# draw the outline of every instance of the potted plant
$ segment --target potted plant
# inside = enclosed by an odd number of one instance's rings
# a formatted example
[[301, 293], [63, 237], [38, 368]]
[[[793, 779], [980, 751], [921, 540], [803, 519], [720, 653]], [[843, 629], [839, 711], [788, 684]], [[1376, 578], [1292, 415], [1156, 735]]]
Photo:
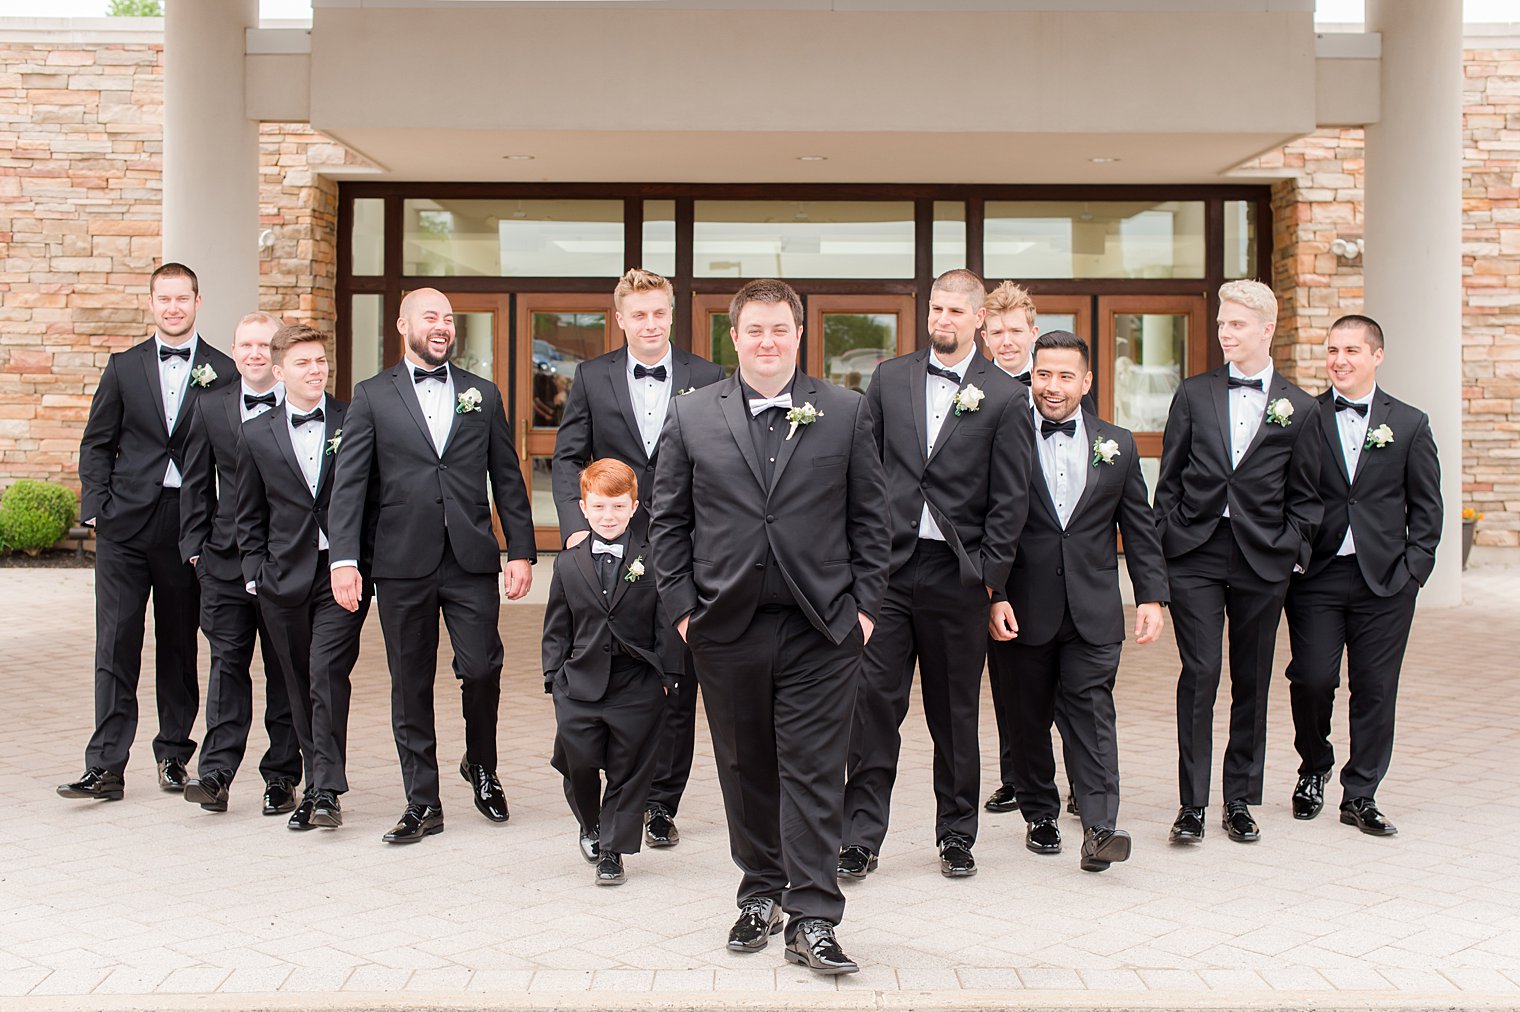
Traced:
[[1484, 514], [1470, 507], [1464, 507], [1462, 511], [1462, 567], [1464, 571], [1467, 567], [1468, 559], [1473, 545], [1476, 523], [1484, 518]]

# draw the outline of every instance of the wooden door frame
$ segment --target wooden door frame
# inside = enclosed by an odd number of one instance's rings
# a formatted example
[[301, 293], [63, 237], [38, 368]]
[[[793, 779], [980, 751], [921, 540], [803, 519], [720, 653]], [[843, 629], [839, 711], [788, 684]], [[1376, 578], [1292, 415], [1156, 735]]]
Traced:
[[691, 316], [689, 348], [694, 355], [712, 361], [711, 330], [709, 316], [713, 313], [727, 313], [732, 299], [731, 295], [713, 294], [691, 294]]
[[[1181, 315], [1188, 317], [1188, 337], [1187, 358], [1182, 373], [1183, 379], [1208, 369], [1211, 332], [1207, 327], [1208, 297], [1201, 295], [1100, 295], [1097, 299], [1099, 360], [1107, 365], [1108, 378], [1099, 388], [1099, 411], [1103, 418], [1112, 419], [1114, 410], [1113, 379], [1116, 339], [1112, 319], [1118, 313]], [[1137, 452], [1144, 457], [1160, 456], [1162, 443], [1162, 432], [1135, 432]]]
[[805, 346], [803, 350], [804, 371], [813, 376], [827, 379], [824, 370], [823, 316], [829, 313], [893, 315], [898, 318], [897, 346], [892, 357], [913, 351], [916, 347], [916, 297], [911, 294], [817, 294], [806, 297]]

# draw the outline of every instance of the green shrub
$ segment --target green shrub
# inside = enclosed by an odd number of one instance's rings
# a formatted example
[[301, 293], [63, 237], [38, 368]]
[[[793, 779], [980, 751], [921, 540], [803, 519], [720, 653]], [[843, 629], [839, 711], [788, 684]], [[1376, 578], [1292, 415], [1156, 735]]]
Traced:
[[77, 496], [71, 489], [54, 483], [22, 479], [12, 484], [0, 498], [0, 550], [8, 552], [18, 550], [34, 554], [55, 544], [68, 530], [77, 517]]

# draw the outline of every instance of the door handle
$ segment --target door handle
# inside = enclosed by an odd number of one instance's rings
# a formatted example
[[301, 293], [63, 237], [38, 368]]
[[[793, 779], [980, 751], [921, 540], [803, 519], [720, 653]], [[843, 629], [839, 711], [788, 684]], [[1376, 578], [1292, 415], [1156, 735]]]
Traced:
[[528, 418], [520, 418], [519, 435], [519, 443], [520, 447], [519, 454], [520, 459], [526, 459], [527, 455], [527, 428]]

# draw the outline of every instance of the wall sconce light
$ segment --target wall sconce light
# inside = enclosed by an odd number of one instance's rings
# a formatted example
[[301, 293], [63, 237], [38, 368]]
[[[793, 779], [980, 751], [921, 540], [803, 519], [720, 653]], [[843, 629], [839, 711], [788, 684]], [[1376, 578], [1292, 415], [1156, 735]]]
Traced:
[[269, 228], [265, 228], [259, 234], [257, 242], [257, 246], [261, 255], [269, 252], [274, 247], [274, 235], [273, 230]]
[[1350, 261], [1359, 259], [1364, 249], [1364, 240], [1357, 238], [1345, 239], [1337, 237], [1330, 244], [1330, 251], [1341, 259]]

